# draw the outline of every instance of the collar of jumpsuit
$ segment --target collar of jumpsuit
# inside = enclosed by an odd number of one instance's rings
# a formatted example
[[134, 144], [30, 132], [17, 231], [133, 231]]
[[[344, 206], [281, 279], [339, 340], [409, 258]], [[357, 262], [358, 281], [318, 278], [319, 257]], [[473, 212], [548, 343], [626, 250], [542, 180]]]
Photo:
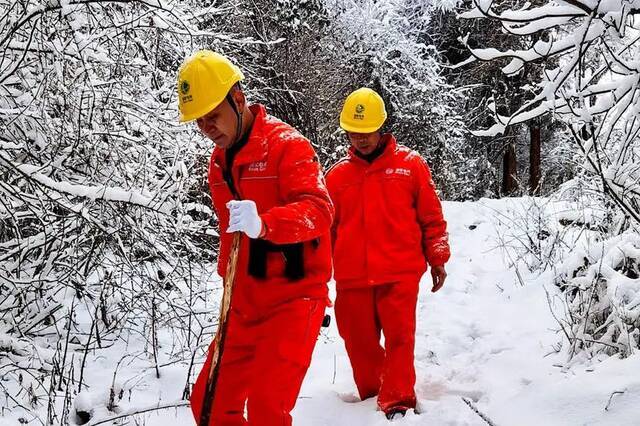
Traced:
[[373, 167], [377, 167], [383, 162], [383, 159], [389, 158], [397, 148], [397, 142], [395, 138], [392, 134], [386, 133], [381, 136], [381, 138], [378, 146], [370, 155], [363, 155], [352, 146], [350, 147], [348, 156], [351, 160]]
[[265, 159], [267, 155], [267, 141], [263, 136], [263, 131], [267, 119], [267, 115], [265, 107], [259, 104], [255, 104], [248, 107], [254, 115], [254, 121], [253, 125], [246, 135], [239, 141], [227, 149], [223, 149], [216, 146], [213, 151], [213, 157], [215, 162], [224, 169], [226, 169], [228, 159], [232, 159], [234, 166], [256, 162]]
[[247, 132], [238, 140], [230, 146], [225, 150], [225, 160], [226, 158], [225, 164], [228, 169], [232, 167], [234, 159], [241, 150], [247, 143], [252, 130], [250, 127]]

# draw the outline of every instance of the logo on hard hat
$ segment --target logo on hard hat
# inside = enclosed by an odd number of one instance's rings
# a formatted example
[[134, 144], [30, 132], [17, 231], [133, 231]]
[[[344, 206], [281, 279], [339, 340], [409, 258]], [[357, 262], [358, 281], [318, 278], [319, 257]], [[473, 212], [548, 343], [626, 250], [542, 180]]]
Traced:
[[190, 89], [190, 85], [187, 80], [183, 80], [180, 84], [180, 91], [182, 94], [181, 99], [182, 103], [185, 103], [193, 101], [193, 96], [189, 93]]
[[356, 111], [356, 113], [361, 114], [364, 112], [365, 108], [365, 106], [361, 104], [357, 104], [355, 109]]
[[190, 90], [190, 86], [187, 80], [184, 80], [181, 82], [180, 89], [182, 93], [182, 94], [186, 95], [189, 91]]

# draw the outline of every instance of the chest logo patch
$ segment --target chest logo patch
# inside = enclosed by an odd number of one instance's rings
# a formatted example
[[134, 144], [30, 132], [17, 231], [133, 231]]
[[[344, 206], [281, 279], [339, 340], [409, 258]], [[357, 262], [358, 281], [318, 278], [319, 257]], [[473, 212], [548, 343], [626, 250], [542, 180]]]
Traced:
[[247, 170], [251, 172], [262, 172], [266, 171], [267, 167], [267, 162], [265, 161], [259, 161], [249, 164], [249, 165]]
[[384, 171], [386, 175], [393, 175], [391, 174], [406, 176], [411, 176], [411, 172], [409, 169], [401, 168], [388, 168]]

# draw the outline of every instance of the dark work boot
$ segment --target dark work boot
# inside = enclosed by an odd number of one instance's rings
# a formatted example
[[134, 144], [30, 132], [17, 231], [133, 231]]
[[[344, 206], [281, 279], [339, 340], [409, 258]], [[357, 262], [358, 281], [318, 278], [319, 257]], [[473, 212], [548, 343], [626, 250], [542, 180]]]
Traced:
[[392, 409], [391, 409], [385, 413], [386, 418], [391, 421], [396, 420], [402, 418], [406, 415], [406, 411], [408, 411], [404, 408], [394, 408]]

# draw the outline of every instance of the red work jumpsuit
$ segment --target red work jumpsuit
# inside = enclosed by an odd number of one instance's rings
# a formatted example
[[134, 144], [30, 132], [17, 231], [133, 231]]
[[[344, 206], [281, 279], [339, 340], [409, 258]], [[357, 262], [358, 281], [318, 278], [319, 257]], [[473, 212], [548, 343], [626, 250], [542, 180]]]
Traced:
[[[427, 267], [444, 265], [450, 256], [445, 221], [428, 165], [418, 153], [398, 144], [392, 135], [384, 134], [381, 143], [386, 144], [383, 153], [371, 163], [357, 156], [352, 147], [348, 156], [334, 165], [327, 174], [327, 187], [334, 203], [336, 213], [333, 228], [333, 257], [337, 294], [335, 306], [336, 321], [350, 359], [357, 388], [362, 400], [378, 394], [378, 404], [383, 411], [416, 408], [414, 360], [415, 318], [419, 282]], [[384, 348], [380, 346], [381, 331], [385, 338]]]
[[[255, 104], [250, 107], [256, 118], [247, 142], [236, 155], [231, 172], [234, 185], [241, 198], [255, 201], [260, 215], [266, 227], [266, 235], [260, 240], [252, 240], [242, 234], [227, 334], [212, 410], [211, 424], [217, 426], [260, 425], [291, 425], [290, 412], [294, 407], [301, 384], [308, 368], [328, 301], [327, 283], [331, 276], [330, 228], [334, 212], [315, 152], [309, 141], [292, 127], [266, 114], [264, 107]], [[214, 148], [209, 169], [209, 183], [214, 207], [219, 219], [221, 241], [218, 269], [220, 276], [225, 276], [232, 237], [227, 232], [229, 215], [226, 203], [235, 198], [223, 176], [225, 165], [225, 150]], [[210, 347], [207, 360], [193, 388], [191, 405], [195, 418], [199, 419], [212, 351]], [[243, 417], [247, 403], [248, 420]]]

